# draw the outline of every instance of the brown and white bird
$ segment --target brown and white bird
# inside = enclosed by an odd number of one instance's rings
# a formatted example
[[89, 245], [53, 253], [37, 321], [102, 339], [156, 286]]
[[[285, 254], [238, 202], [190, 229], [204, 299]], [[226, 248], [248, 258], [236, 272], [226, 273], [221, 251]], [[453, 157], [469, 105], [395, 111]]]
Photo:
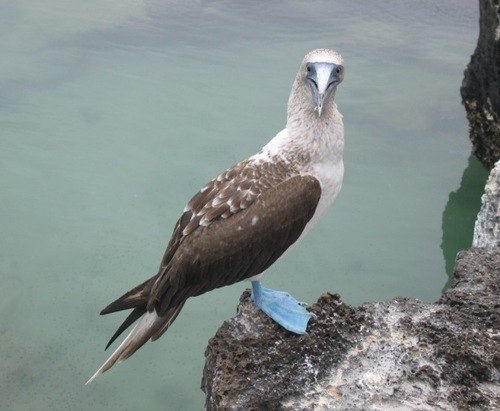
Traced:
[[293, 84], [288, 103], [286, 128], [280, 132], [256, 154], [226, 170], [207, 184], [189, 201], [176, 225], [156, 275], [129, 291], [102, 310], [101, 315], [131, 309], [130, 314], [112, 337], [106, 348], [133, 323], [137, 324], [109, 358], [90, 379], [87, 384], [118, 362], [125, 360], [150, 339], [154, 341], [164, 333], [176, 318], [188, 298], [244, 280], [252, 280], [252, 297], [256, 305], [283, 327], [294, 333], [304, 334], [311, 314], [288, 293], [264, 288], [260, 285], [261, 274], [307, 233], [332, 203], [341, 189], [344, 171], [343, 163], [344, 133], [343, 122], [334, 100], [336, 90], [344, 75], [344, 61], [339, 53], [328, 49], [316, 49], [305, 55]]

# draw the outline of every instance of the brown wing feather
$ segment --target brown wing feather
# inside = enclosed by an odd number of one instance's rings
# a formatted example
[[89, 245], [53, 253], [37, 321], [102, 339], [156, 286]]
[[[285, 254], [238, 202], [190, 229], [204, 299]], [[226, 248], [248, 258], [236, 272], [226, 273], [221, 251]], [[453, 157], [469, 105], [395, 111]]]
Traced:
[[221, 219], [205, 227], [200, 227], [184, 238], [171, 261], [169, 270], [158, 278], [152, 290], [148, 306], [149, 311], [154, 307], [159, 315], [192, 296], [199, 295], [218, 287], [226, 286], [261, 273], [277, 260], [289, 246], [297, 240], [314, 213], [321, 194], [319, 182], [312, 176], [296, 176], [261, 194], [251, 206], [226, 220]]

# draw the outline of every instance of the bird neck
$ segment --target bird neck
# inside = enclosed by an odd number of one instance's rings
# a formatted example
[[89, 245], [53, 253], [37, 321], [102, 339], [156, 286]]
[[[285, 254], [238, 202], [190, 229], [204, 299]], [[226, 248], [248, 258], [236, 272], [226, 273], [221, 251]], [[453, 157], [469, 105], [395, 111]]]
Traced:
[[344, 133], [342, 116], [339, 112], [332, 96], [323, 109], [320, 117], [313, 107], [312, 108], [310, 97], [304, 98], [305, 93], [302, 93], [303, 99], [292, 94], [290, 97], [288, 107], [287, 124], [286, 128], [287, 132], [288, 147], [296, 153], [301, 152], [307, 153], [311, 160], [315, 162], [336, 162], [342, 160], [344, 144]]

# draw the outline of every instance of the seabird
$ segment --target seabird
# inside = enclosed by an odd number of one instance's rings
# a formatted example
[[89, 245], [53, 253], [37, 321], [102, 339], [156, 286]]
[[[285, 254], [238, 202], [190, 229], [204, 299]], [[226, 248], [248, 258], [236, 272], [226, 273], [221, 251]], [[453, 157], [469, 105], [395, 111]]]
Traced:
[[175, 227], [156, 275], [129, 291], [101, 311], [101, 315], [129, 309], [133, 310], [111, 338], [106, 349], [134, 322], [138, 322], [122, 343], [90, 379], [87, 384], [118, 362], [124, 361], [150, 339], [155, 342], [175, 320], [188, 298], [244, 280], [250, 280], [252, 285], [252, 298], [255, 304], [274, 320], [290, 332], [304, 334], [311, 315], [297, 300], [285, 292], [271, 290], [261, 286], [260, 279], [262, 273], [305, 235], [332, 203], [340, 191], [344, 175], [343, 162], [344, 134], [342, 117], [334, 100], [337, 87], [344, 78], [344, 61], [340, 54], [330, 49], [315, 49], [305, 56], [293, 84], [288, 103], [286, 128], [280, 132], [256, 154], [226, 170], [208, 183], [189, 201]]

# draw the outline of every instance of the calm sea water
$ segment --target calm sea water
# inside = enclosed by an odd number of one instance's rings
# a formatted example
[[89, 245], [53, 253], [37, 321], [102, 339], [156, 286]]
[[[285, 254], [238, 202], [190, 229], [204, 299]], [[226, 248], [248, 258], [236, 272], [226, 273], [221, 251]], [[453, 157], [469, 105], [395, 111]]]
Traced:
[[128, 361], [114, 368], [88, 387], [83, 384], [107, 357], [102, 349], [124, 315], [98, 317], [98, 312], [108, 303], [155, 272], [175, 222], [187, 200], [212, 176], [256, 151], [284, 126], [288, 93], [303, 55], [315, 47], [332, 47], [343, 53], [347, 75], [336, 96], [346, 126], [345, 185], [334, 207], [307, 239], [264, 277], [266, 286], [287, 290], [303, 301], [314, 302], [323, 291], [337, 292], [351, 305], [403, 295], [431, 302], [440, 296], [457, 250], [470, 245], [472, 224], [486, 174], [474, 160], [468, 161], [470, 145], [458, 88], [478, 36], [478, 6], [474, 0], [380, 0], [368, 2], [336, 1], [212, 1], [123, 0], [117, 1], [20, 0], [0, 2], [0, 273], [2, 281], [0, 305], [0, 401], [2, 410], [201, 410], [205, 398], [199, 389], [206, 343], [223, 321], [234, 315], [238, 299], [246, 284], [232, 286], [189, 301], [175, 324], [159, 342], [146, 345]]

